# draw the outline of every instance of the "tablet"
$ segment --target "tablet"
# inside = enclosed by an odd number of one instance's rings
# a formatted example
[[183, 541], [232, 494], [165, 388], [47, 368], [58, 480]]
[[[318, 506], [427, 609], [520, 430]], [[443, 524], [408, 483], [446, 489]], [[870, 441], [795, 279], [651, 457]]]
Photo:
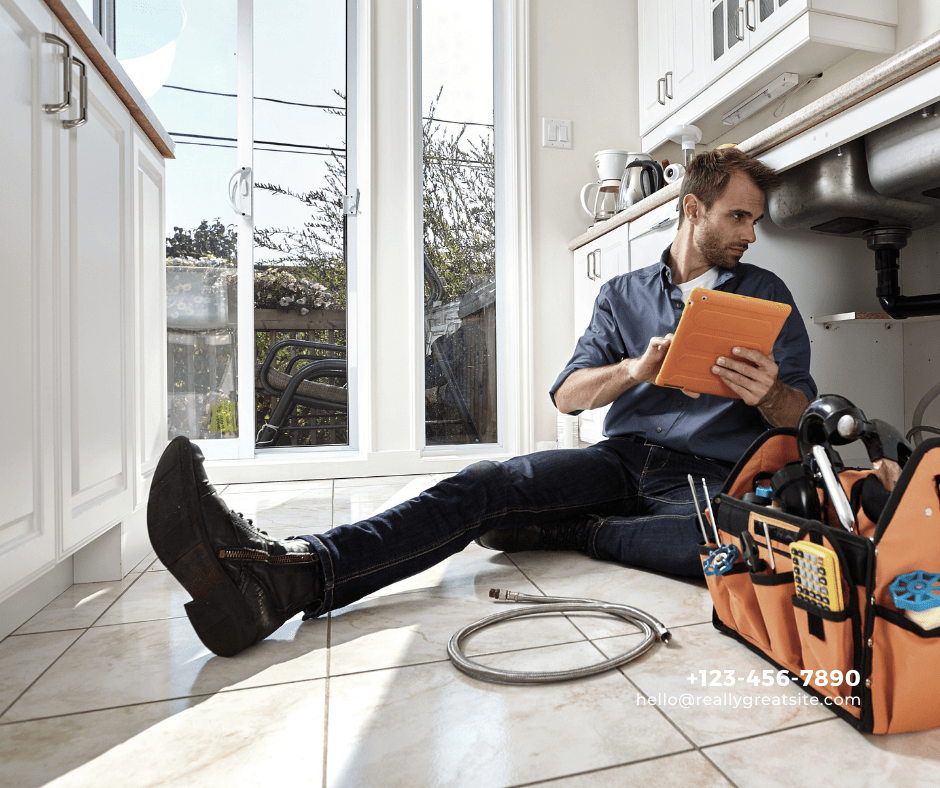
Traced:
[[791, 311], [790, 305], [726, 292], [695, 287], [687, 299], [685, 308], [656, 380], [656, 385], [733, 398], [741, 398], [711, 371], [718, 357], [723, 356], [733, 358], [732, 347], [744, 347], [757, 350], [768, 356], [777, 337]]

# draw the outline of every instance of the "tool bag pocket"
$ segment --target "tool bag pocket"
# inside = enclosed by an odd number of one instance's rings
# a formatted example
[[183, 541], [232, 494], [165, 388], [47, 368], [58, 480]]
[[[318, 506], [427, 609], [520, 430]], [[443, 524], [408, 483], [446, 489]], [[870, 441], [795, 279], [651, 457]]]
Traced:
[[940, 663], [940, 626], [926, 631], [896, 610], [875, 605], [872, 642], [878, 646], [872, 652], [871, 673], [869, 681], [873, 712], [873, 733], [895, 733], [940, 727], [940, 706], [934, 701], [940, 694], [940, 673], [935, 669]]
[[766, 653], [773, 655], [773, 660], [793, 673], [798, 673], [803, 667], [802, 648], [799, 633], [794, 615], [792, 599], [795, 591], [794, 576], [792, 572], [749, 574], [768, 638]]
[[860, 716], [859, 704], [853, 700], [861, 675], [855, 668], [853, 621], [848, 609], [836, 612], [821, 609], [794, 595], [792, 599], [793, 611], [802, 651], [802, 666], [799, 671], [802, 685], [824, 696], [835, 699], [838, 705], [855, 716]]
[[[727, 626], [733, 629], [750, 642], [762, 650], [767, 650], [770, 641], [763, 620], [749, 572], [743, 563], [737, 563], [728, 571], [721, 575], [706, 575], [706, 582], [710, 591], [714, 607], [714, 615]], [[715, 546], [699, 547], [703, 561]]]

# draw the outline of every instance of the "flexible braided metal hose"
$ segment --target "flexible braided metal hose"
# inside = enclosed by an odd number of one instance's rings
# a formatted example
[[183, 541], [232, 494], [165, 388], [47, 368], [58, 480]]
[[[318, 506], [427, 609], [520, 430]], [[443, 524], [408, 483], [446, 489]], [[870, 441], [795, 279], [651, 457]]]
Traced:
[[[496, 600], [535, 603], [533, 606], [505, 611], [481, 619], [456, 632], [448, 643], [448, 655], [458, 669], [475, 679], [504, 684], [534, 684], [570, 680], [596, 674], [619, 666], [637, 658], [648, 650], [658, 641], [668, 643], [670, 636], [668, 629], [657, 619], [634, 607], [591, 599], [536, 596], [491, 588], [490, 596]], [[468, 636], [490, 625], [509, 619], [553, 612], [596, 612], [615, 616], [636, 626], [644, 632], [644, 640], [627, 652], [603, 661], [583, 667], [557, 671], [520, 671], [491, 668], [470, 660], [462, 651], [461, 644]]]

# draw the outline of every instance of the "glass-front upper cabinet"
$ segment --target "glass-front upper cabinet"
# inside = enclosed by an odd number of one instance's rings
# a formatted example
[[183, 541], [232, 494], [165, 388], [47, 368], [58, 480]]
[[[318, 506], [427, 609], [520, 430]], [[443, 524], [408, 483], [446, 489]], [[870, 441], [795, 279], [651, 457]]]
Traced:
[[710, 12], [708, 17], [710, 49], [709, 68], [710, 78], [716, 78], [773, 35], [808, 8], [808, 0], [710, 0]]

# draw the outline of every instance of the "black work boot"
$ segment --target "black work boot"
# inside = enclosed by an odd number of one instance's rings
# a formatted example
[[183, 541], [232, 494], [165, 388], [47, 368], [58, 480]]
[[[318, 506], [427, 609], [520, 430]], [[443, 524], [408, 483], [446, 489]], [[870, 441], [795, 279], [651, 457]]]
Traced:
[[254, 527], [250, 521], [227, 507], [207, 478], [202, 451], [185, 437], [176, 437], [166, 448], [157, 466], [150, 493], [147, 517], [150, 540], [157, 556], [193, 598], [184, 608], [202, 643], [219, 656], [232, 656], [269, 635], [300, 611], [315, 615], [322, 604], [324, 580], [321, 565], [311, 545], [303, 539], [273, 540]]
[[543, 550], [576, 551], [591, 556], [588, 546], [591, 525], [598, 520], [593, 517], [583, 517], [573, 523], [540, 525], [528, 525], [515, 528], [493, 530], [476, 539], [476, 543], [485, 548], [509, 553], [514, 552]]

